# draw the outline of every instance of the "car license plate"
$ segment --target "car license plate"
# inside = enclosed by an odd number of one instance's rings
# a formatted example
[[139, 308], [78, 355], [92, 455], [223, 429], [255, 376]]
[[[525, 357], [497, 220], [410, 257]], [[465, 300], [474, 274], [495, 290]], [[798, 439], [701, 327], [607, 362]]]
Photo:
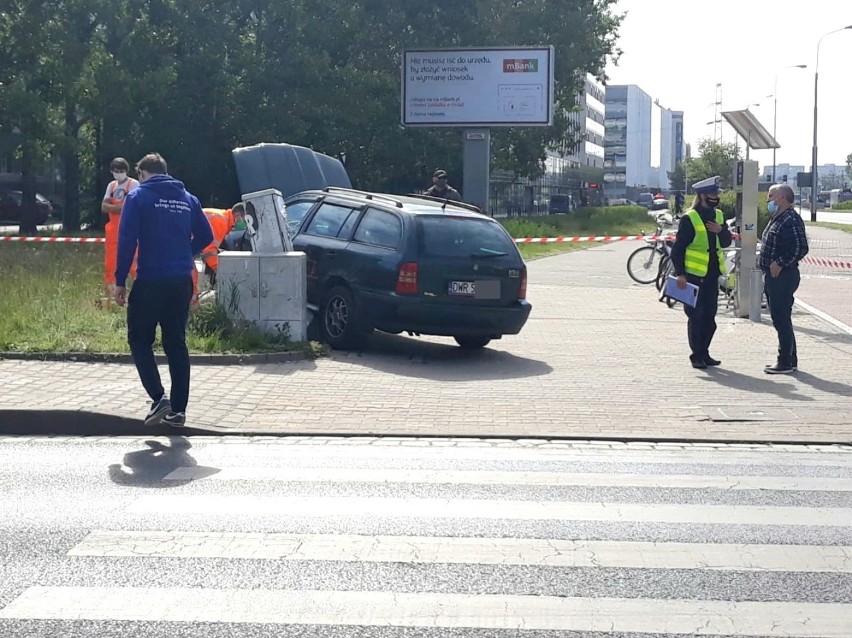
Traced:
[[500, 281], [496, 280], [480, 280], [476, 281], [450, 281], [448, 284], [448, 295], [456, 296], [475, 297], [473, 298], [488, 300], [500, 299], [501, 293]]
[[450, 281], [448, 285], [448, 292], [450, 295], [465, 296], [475, 296], [475, 283], [468, 281]]

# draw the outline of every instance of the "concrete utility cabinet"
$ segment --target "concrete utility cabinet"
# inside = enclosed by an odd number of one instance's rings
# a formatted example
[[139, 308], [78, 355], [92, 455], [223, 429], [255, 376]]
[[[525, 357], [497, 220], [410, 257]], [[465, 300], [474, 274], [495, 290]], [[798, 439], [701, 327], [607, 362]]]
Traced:
[[304, 253], [293, 251], [287, 223], [285, 206], [282, 194], [275, 188], [243, 195], [248, 231], [252, 246], [253, 253], [225, 251], [219, 254], [219, 268], [217, 278], [217, 300], [230, 316], [252, 322], [265, 332], [274, 333], [287, 329], [291, 340], [301, 341], [306, 339], [308, 320], [306, 302], [306, 257]]
[[308, 322], [305, 294], [306, 280], [306, 255], [301, 252], [272, 253], [262, 254], [226, 251], [219, 254], [219, 271], [217, 279], [217, 300], [230, 314], [252, 322], [265, 332], [276, 333], [288, 326], [290, 339], [294, 341], [305, 340]]

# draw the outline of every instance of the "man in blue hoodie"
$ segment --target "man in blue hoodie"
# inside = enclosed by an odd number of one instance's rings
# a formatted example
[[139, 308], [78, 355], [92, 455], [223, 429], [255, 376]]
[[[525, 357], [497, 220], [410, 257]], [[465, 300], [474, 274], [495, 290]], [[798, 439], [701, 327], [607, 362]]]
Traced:
[[[146, 426], [160, 422], [175, 426], [184, 426], [190, 386], [190, 365], [185, 334], [193, 288], [192, 273], [195, 267], [194, 259], [213, 239], [213, 233], [197, 198], [188, 192], [183, 183], [167, 175], [167, 163], [158, 153], [151, 153], [142, 158], [136, 167], [140, 185], [126, 197], [120, 220], [118, 239], [115, 298], [120, 306], [127, 304], [128, 342], [142, 383], [153, 403], [145, 420]], [[161, 327], [163, 346], [168, 362], [172, 385], [170, 397], [165, 394], [153, 352], [157, 324]], [[134, 254], [138, 249], [137, 276], [128, 298], [125, 285]]]

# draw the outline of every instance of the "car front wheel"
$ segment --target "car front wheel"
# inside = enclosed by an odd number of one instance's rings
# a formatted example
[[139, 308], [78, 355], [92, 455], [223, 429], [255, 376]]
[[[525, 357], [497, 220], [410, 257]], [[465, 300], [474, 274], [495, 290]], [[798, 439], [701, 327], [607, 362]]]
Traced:
[[475, 335], [459, 335], [454, 337], [455, 340], [460, 347], [466, 349], [477, 349], [484, 348], [491, 340], [491, 338], [487, 336]]
[[325, 296], [320, 313], [320, 326], [324, 340], [335, 349], [347, 349], [356, 346], [364, 336], [366, 331], [362, 325], [362, 321], [352, 291], [344, 286], [333, 286]]

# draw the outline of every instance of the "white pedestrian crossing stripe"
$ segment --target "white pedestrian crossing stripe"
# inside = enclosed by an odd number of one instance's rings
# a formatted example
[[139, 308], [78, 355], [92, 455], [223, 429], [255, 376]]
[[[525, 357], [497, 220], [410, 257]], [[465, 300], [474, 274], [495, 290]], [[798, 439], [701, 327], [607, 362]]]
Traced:
[[[432, 469], [385, 466], [380, 461], [412, 462], [398, 450], [335, 449], [325, 460], [337, 459], [342, 467], [216, 464], [229, 446], [209, 446], [218, 454], [195, 454], [199, 466], [174, 468], [163, 480], [174, 490], [145, 493], [131, 501], [125, 512], [129, 529], [93, 530], [67, 551], [68, 560], [97, 564], [106, 561], [188, 560], [193, 569], [203, 569], [206, 560], [282, 562], [280, 569], [300, 570], [299, 561], [361, 563], [364, 570], [393, 570], [403, 566], [465, 566], [502, 567], [506, 570], [634, 570], [643, 577], [647, 570], [688, 570], [693, 579], [731, 577], [731, 600], [712, 600], [715, 594], [653, 599], [652, 592], [624, 590], [566, 595], [515, 593], [450, 593], [443, 591], [394, 591], [392, 578], [382, 592], [371, 578], [362, 590], [336, 582], [328, 589], [291, 588], [124, 587], [39, 585], [26, 588], [0, 611], [0, 635], [4, 622], [26, 620], [247, 623], [285, 625], [475, 630], [553, 632], [554, 637], [573, 631], [608, 634], [748, 636], [766, 638], [852, 638], [852, 605], [843, 594], [806, 603], [806, 586], [781, 600], [753, 600], [735, 594], [740, 582], [767, 583], [777, 591], [788, 582], [807, 583], [808, 575], [842, 583], [852, 574], [852, 546], [839, 544], [773, 544], [776, 537], [797, 541], [797, 534], [814, 534], [817, 542], [852, 529], [851, 484], [841, 464], [826, 464], [808, 456], [807, 477], [786, 473], [776, 458], [753, 471], [756, 455], [711, 453], [720, 465], [736, 465], [731, 473], [712, 474], [705, 456], [644, 453], [631, 470], [644, 463], [658, 466], [630, 472], [554, 471], [556, 455], [524, 450], [515, 459], [506, 448], [485, 451], [496, 461], [517, 461], [523, 469], [468, 469], [479, 451], [455, 450], [445, 458], [431, 450], [416, 450], [414, 456], [458, 467]], [[594, 529], [709, 527], [761, 536], [764, 542], [686, 542], [638, 540], [499, 536], [501, 526], [523, 525], [535, 537], [537, 521]], [[231, 518], [250, 528], [254, 518], [270, 523], [298, 521], [299, 531], [316, 526], [383, 525], [391, 520], [419, 534], [292, 533], [202, 530], [213, 517]], [[423, 530], [424, 520], [459, 523], [480, 520], [493, 536], [431, 536]], [[600, 500], [542, 500], [547, 488], [581, 487], [600, 492]], [[404, 485], [421, 485], [432, 493], [446, 494], [439, 486], [454, 486], [454, 498], [392, 496]], [[717, 490], [711, 504], [676, 503], [669, 501], [688, 490]], [[334, 495], [333, 484], [365, 487], [391, 496]], [[234, 490], [236, 481], [262, 483], [263, 496]], [[180, 529], [145, 529], [150, 516]], [[667, 490], [666, 503], [634, 489]], [[465, 486], [489, 486], [485, 497], [471, 497]], [[689, 464], [696, 474], [672, 466], [673, 474], [660, 473], [660, 466]], [[561, 451], [558, 456], [587, 462], [590, 457]], [[259, 457], [272, 461], [270, 448], [261, 448]], [[501, 497], [500, 487], [512, 487], [511, 498]], [[612, 462], [615, 456], [603, 454], [602, 462]], [[371, 458], [369, 467], [352, 466]], [[544, 460], [546, 469], [529, 469]], [[538, 498], [523, 499], [524, 489]]]
[[383, 562], [422, 564], [439, 564], [525, 565], [559, 567], [588, 567], [852, 573], [852, 547], [784, 545], [668, 543], [610, 541], [578, 541], [551, 539], [282, 534], [278, 533], [255, 533], [124, 531], [99, 531], [91, 533], [68, 553], [73, 556], [201, 558]]
[[198, 622], [453, 628], [519, 629], [530, 630], [702, 634], [734, 636], [848, 638], [852, 629], [852, 606], [837, 604], [740, 602], [602, 598], [573, 598], [544, 596], [482, 595], [422, 593], [413, 594], [378, 591], [226, 590], [199, 588], [165, 588], [33, 587], [0, 612], [0, 618]]
[[229, 514], [247, 516], [282, 515], [293, 517], [324, 517], [361, 516], [415, 518], [452, 518], [502, 520], [535, 520], [643, 522], [685, 524], [692, 523], [699, 524], [801, 526], [852, 526], [852, 508], [826, 508], [638, 503], [617, 503], [467, 499], [357, 497], [266, 497], [223, 495], [143, 495], [128, 510], [135, 514]]
[[165, 476], [165, 480], [182, 481], [186, 480], [245, 481], [397, 483], [503, 485], [586, 487], [686, 488], [701, 489], [805, 491], [852, 491], [852, 483], [849, 479], [825, 477], [751, 476], [660, 475], [648, 474], [590, 473], [570, 473], [539, 471], [477, 471], [335, 468], [232, 467], [228, 468], [183, 467], [177, 469]]

